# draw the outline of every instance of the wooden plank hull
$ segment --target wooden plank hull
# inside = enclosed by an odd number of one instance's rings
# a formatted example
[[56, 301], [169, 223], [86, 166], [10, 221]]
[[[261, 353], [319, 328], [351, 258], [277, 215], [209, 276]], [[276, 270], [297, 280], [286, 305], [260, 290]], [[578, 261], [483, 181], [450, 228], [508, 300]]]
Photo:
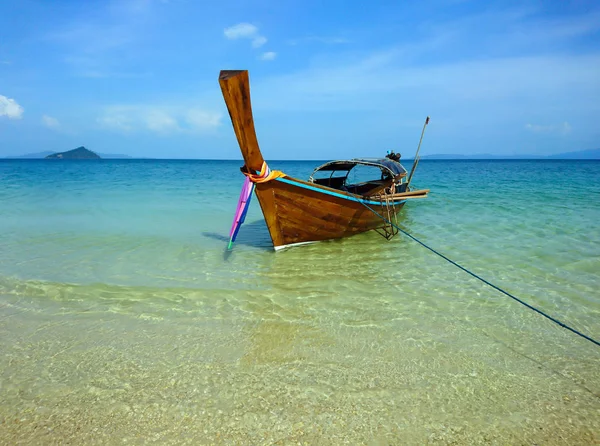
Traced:
[[[275, 250], [292, 245], [346, 237], [370, 230], [380, 228], [385, 224], [382, 220], [359, 201], [365, 201], [368, 206], [381, 215], [388, 217], [388, 209], [377, 200], [365, 200], [356, 196], [332, 189], [309, 183], [286, 176], [269, 182], [256, 185], [256, 194], [261, 206]], [[393, 211], [398, 212], [405, 203], [405, 199], [396, 199], [394, 203]]]

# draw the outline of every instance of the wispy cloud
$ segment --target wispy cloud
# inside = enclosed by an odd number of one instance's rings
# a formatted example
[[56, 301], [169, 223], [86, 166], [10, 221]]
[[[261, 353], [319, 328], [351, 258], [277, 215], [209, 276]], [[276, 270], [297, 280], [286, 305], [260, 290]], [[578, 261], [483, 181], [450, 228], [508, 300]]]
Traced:
[[147, 128], [151, 131], [158, 133], [169, 133], [180, 130], [179, 124], [175, 118], [165, 111], [157, 109], [153, 110], [149, 110], [145, 117]]
[[118, 131], [126, 133], [132, 131], [134, 128], [134, 120], [130, 112], [125, 112], [116, 107], [105, 111], [102, 115], [97, 118], [97, 123], [103, 128], [114, 131]]
[[60, 122], [55, 118], [48, 115], [43, 115], [41, 119], [42, 125], [43, 125], [51, 129], [58, 129], [60, 126]]
[[572, 129], [571, 125], [566, 121], [562, 123], [554, 125], [545, 125], [531, 124], [529, 123], [525, 125], [526, 129], [534, 133], [543, 133], [550, 134], [554, 133], [555, 134], [566, 135], [570, 133]]
[[147, 0], [124, 0], [116, 2], [108, 2], [105, 7], [99, 8], [96, 14], [76, 17], [65, 24], [55, 31], [45, 35], [44, 40], [58, 47], [57, 52], [64, 54], [64, 61], [72, 70], [75, 75], [85, 77], [135, 77], [137, 73], [129, 73], [129, 68], [138, 56], [137, 46], [148, 36], [148, 29], [154, 21], [153, 6], [155, 2]]
[[254, 25], [247, 23], [241, 23], [225, 29], [224, 32], [225, 36], [230, 39], [247, 38], [251, 38], [255, 37], [258, 33], [258, 28]]
[[346, 44], [351, 43], [351, 40], [341, 37], [312, 36], [308, 36], [306, 37], [291, 39], [286, 42], [290, 45], [297, 45], [305, 43], [319, 43], [323, 44], [330, 45]]
[[271, 61], [275, 59], [278, 53], [271, 51], [267, 52], [261, 53], [260, 60], [267, 61]]
[[508, 7], [490, 7], [481, 12], [469, 14], [445, 21], [424, 22], [419, 28], [422, 33], [432, 36], [446, 36], [447, 43], [452, 43], [452, 52], [463, 51], [467, 54], [486, 54], [488, 58], [498, 54], [507, 55], [556, 54], [564, 49], [570, 49], [573, 41], [600, 31], [600, 10], [591, 10], [584, 14], [562, 14], [549, 18], [540, 14], [540, 6], [526, 3], [520, 6]]
[[224, 33], [225, 37], [231, 40], [242, 39], [250, 39], [252, 42], [252, 47], [257, 48], [263, 45], [267, 42], [267, 38], [259, 34], [259, 30], [255, 25], [248, 23], [240, 23], [233, 26], [224, 29]]
[[[538, 40], [553, 40], [580, 37], [600, 30], [600, 11], [591, 11], [587, 14], [570, 17], [562, 17], [551, 19], [541, 20], [537, 20], [532, 23], [525, 24], [521, 24], [518, 29], [523, 32], [527, 31], [530, 38], [534, 38]], [[525, 26], [529, 27], [526, 31]]]
[[[45, 37], [49, 41], [67, 45], [72, 48], [76, 54], [87, 55], [95, 55], [113, 50], [131, 43], [134, 39], [134, 35], [125, 23], [114, 23], [101, 22], [97, 23], [91, 22], [84, 21], [80, 22], [76, 22], [62, 30], [50, 34]], [[75, 59], [82, 56], [74, 56]]]
[[0, 60], [0, 65], [11, 65], [12, 63], [11, 61], [7, 60]]
[[205, 133], [213, 130], [221, 124], [222, 116], [221, 112], [176, 106], [129, 105], [108, 106], [101, 115], [97, 118], [97, 122], [104, 128], [108, 130], [123, 132], [139, 132], [148, 131], [162, 135], [184, 132], [185, 133]]
[[2, 95], [0, 95], [0, 118], [5, 117], [9, 119], [21, 119], [24, 112], [24, 110], [22, 106], [18, 104], [15, 100]]
[[[344, 116], [358, 128], [369, 129], [368, 134], [386, 144], [394, 138], [402, 144], [411, 144], [400, 127], [419, 129], [421, 116], [431, 115], [435, 123], [431, 138], [439, 153], [481, 150], [482, 145], [490, 144], [499, 152], [508, 147], [519, 147], [532, 153], [536, 153], [539, 136], [524, 129], [525, 123], [540, 124], [563, 122], [578, 123], [577, 128], [594, 128], [593, 117], [598, 115], [600, 78], [597, 74], [600, 66], [600, 54], [499, 58], [426, 64], [405, 62], [413, 56], [407, 48], [393, 48], [377, 52], [335, 60], [320, 59], [310, 67], [283, 75], [270, 75], [253, 83], [254, 113], [310, 112], [326, 120], [328, 116]], [[337, 118], [328, 120], [326, 126], [340, 133], [339, 144], [372, 144], [359, 131], [338, 125], [346, 119]], [[597, 144], [598, 136], [589, 136], [589, 142], [581, 140], [580, 131], [574, 131], [567, 137], [557, 133], [551, 144], [557, 147], [562, 143]], [[309, 144], [311, 140], [307, 137], [304, 144]], [[313, 133], [321, 131], [313, 126]], [[334, 131], [328, 130], [331, 139]], [[358, 115], [363, 122], [356, 120]]]
[[127, 72], [120, 69], [114, 64], [103, 59], [89, 56], [76, 56], [78, 57], [69, 56], [64, 59], [74, 70], [76, 75], [80, 77], [91, 78], [93, 79], [114, 78], [126, 79], [152, 77], [153, 73], [146, 71], [135, 71]]
[[[589, 110], [597, 106], [598, 97], [588, 93], [600, 90], [600, 52], [593, 50], [573, 52], [568, 50], [573, 38], [589, 38], [600, 29], [600, 12], [556, 18], [551, 21], [539, 19], [538, 9], [528, 7], [497, 9], [492, 9], [447, 20], [426, 21], [418, 25], [415, 33], [391, 45], [360, 52], [352, 47], [342, 52], [327, 47], [304, 68], [262, 80], [255, 89], [264, 90], [263, 99], [257, 105], [271, 108], [289, 107], [315, 110], [334, 109], [368, 109], [397, 108], [397, 102], [390, 100], [390, 94], [405, 103], [410, 100], [431, 107], [435, 105], [445, 109], [483, 106], [508, 107], [515, 104], [531, 104], [535, 109], [546, 103], [578, 104]], [[523, 121], [515, 116], [511, 124], [520, 126]], [[287, 92], [285, 104], [279, 100], [283, 91]], [[563, 119], [572, 120], [569, 113], [563, 112]]]
[[200, 131], [208, 130], [213, 129], [217, 127], [221, 124], [222, 115], [221, 113], [213, 112], [197, 109], [191, 109], [186, 112], [185, 116], [185, 120], [191, 127]]
[[266, 38], [263, 36], [258, 36], [252, 40], [252, 47], [254, 48], [258, 48], [265, 44], [267, 42], [267, 38]]

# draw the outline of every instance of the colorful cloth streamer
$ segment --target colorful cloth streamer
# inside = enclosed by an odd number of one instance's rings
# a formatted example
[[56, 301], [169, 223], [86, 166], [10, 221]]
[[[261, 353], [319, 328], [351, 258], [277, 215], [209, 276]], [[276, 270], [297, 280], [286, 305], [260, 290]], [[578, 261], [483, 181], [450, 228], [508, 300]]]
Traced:
[[255, 183], [264, 183], [286, 175], [283, 172], [275, 170], [271, 171], [266, 162], [263, 162], [260, 172], [258, 174], [250, 172], [245, 165], [242, 169], [242, 173], [246, 176], [241, 192], [232, 226], [230, 232], [230, 239], [228, 249], [231, 249], [241, 226], [244, 221], [250, 202]]
[[246, 177], [242, 188], [230, 233], [230, 239], [228, 247], [230, 250], [236, 238], [240, 228], [245, 219], [247, 211], [248, 210], [254, 188], [254, 184], [249, 177]]
[[277, 178], [285, 176], [283, 172], [275, 170], [271, 171], [266, 162], [263, 162], [260, 172], [256, 174], [245, 171], [242, 173], [254, 183], [262, 183], [270, 181]]

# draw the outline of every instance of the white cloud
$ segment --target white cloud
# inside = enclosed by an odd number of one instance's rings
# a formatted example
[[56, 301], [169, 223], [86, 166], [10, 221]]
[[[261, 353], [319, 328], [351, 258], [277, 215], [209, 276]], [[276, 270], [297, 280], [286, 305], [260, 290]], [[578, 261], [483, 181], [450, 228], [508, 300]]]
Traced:
[[229, 39], [234, 40], [242, 38], [245, 39], [251, 39], [253, 48], [257, 48], [263, 45], [267, 42], [267, 38], [259, 34], [258, 28], [254, 25], [247, 23], [241, 23], [225, 29], [223, 34]]
[[161, 110], [152, 110], [147, 113], [145, 117], [143, 118], [148, 129], [155, 132], [160, 133], [167, 133], [179, 130], [179, 126], [176, 119], [172, 117], [169, 113]]
[[43, 125], [49, 128], [54, 129], [60, 127], [60, 122], [55, 118], [47, 115], [43, 115], [41, 120]]
[[267, 42], [267, 39], [265, 37], [261, 36], [258, 36], [254, 38], [252, 42], [252, 46], [253, 48], [257, 48], [263, 45]]
[[162, 135], [185, 132], [207, 132], [219, 126], [223, 115], [219, 112], [176, 106], [132, 105], [119, 105], [106, 108], [101, 116], [97, 117], [97, 122], [103, 127], [108, 130], [123, 132], [137, 132], [148, 131]]
[[24, 110], [14, 99], [8, 98], [6, 96], [0, 95], [0, 117], [6, 117], [9, 119], [21, 119], [23, 114]]
[[128, 132], [133, 130], [133, 126], [130, 118], [126, 114], [115, 111], [106, 111], [104, 115], [99, 117], [96, 121], [103, 127], [110, 130], [114, 130], [124, 132]]
[[261, 55], [260, 58], [262, 60], [267, 61], [271, 61], [275, 59], [277, 55], [277, 53], [275, 52], [269, 51], [271, 52], [266, 52]]
[[[501, 106], [511, 109], [518, 104], [536, 104], [560, 100], [576, 108], [590, 110], [597, 107], [598, 95], [590, 93], [599, 91], [600, 79], [597, 75], [597, 68], [600, 64], [600, 54], [570, 56], [566, 55], [501, 58], [422, 65], [405, 65], [407, 50], [392, 49], [360, 57], [332, 61], [326, 60], [300, 71], [264, 78], [254, 84], [257, 107], [273, 109], [348, 109], [348, 107], [362, 109], [397, 109], [397, 104], [389, 98], [391, 94], [396, 94], [397, 98], [410, 97], [411, 104], [427, 104], [428, 108], [435, 106], [445, 110], [460, 104], [462, 108], [482, 106], [495, 103], [497, 108]], [[287, 101], [280, 101], [284, 91]], [[561, 131], [569, 132], [564, 125]], [[384, 81], [381, 73], [385, 73]]]
[[331, 37], [311, 36], [302, 38], [292, 39], [287, 42], [290, 45], [298, 45], [304, 43], [320, 43], [328, 45], [347, 44], [352, 42], [350, 40], [342, 37]]
[[571, 125], [566, 121], [561, 124], [551, 125], [526, 124], [525, 127], [528, 130], [534, 133], [557, 133], [563, 135], [569, 134], [572, 129]]
[[531, 131], [535, 133], [542, 133], [550, 131], [553, 128], [550, 126], [545, 126], [534, 124], [527, 123], [525, 126], [526, 129]]
[[241, 23], [225, 29], [224, 32], [225, 36], [229, 39], [248, 38], [252, 38], [258, 35], [258, 28], [252, 24], [246, 23]]
[[192, 109], [187, 112], [186, 117], [186, 122], [193, 128], [198, 130], [202, 130], [209, 129], [217, 127], [221, 124], [222, 115], [221, 113], [204, 111], [205, 110]]

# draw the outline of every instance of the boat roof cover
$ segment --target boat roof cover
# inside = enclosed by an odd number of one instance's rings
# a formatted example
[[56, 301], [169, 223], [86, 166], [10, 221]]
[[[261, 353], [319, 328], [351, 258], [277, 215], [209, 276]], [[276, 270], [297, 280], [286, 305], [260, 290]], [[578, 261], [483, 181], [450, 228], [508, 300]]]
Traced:
[[402, 174], [406, 174], [406, 170], [399, 162], [386, 158], [356, 158], [349, 160], [337, 160], [328, 162], [316, 168], [313, 173], [319, 171], [349, 171], [357, 165], [364, 165], [378, 167], [383, 170], [389, 171], [394, 177]]

